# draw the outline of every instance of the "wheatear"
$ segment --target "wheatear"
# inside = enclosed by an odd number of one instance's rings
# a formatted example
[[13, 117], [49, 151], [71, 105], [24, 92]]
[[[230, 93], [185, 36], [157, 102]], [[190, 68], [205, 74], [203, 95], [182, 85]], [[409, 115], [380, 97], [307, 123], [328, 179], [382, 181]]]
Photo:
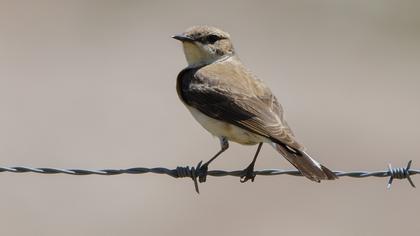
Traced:
[[270, 90], [262, 81], [258, 79], [244, 66], [236, 55], [229, 34], [217, 28], [206, 26], [195, 26], [180, 34], [172, 37], [182, 42], [186, 59], [188, 63], [188, 67], [181, 71], [177, 78], [177, 90], [179, 97], [197, 121], [208, 131], [220, 139], [221, 150], [199, 169], [199, 182], [205, 182], [209, 164], [229, 147], [228, 140], [246, 145], [259, 145], [251, 163], [245, 170], [245, 174], [241, 178], [241, 182], [255, 179], [254, 165], [263, 143], [269, 143], [304, 175], [311, 180], [318, 182], [325, 179], [331, 180], [338, 178], [334, 173], [313, 159], [304, 151], [304, 147], [296, 140], [292, 131], [284, 118], [282, 107]]

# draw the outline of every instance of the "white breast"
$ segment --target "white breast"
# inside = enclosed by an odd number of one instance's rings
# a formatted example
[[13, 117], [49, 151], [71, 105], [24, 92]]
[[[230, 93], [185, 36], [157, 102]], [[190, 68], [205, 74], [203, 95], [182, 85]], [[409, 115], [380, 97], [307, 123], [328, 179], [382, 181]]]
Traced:
[[234, 125], [221, 121], [212, 118], [204, 114], [198, 110], [191, 106], [187, 106], [193, 116], [207, 131], [218, 137], [225, 136], [228, 140], [247, 145], [253, 145], [262, 142], [270, 142], [266, 138], [256, 134], [252, 133]]

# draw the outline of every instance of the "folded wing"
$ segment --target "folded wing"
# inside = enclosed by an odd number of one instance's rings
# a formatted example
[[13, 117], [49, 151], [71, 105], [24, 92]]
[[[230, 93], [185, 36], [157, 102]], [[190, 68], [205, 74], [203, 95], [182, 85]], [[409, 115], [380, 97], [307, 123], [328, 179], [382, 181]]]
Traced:
[[182, 74], [181, 94], [183, 101], [210, 117], [227, 122], [270, 139], [274, 142], [283, 144], [298, 150], [304, 149], [295, 139], [293, 133], [284, 119], [282, 108], [275, 97], [268, 88], [262, 81], [257, 79], [241, 64], [234, 61], [227, 61], [213, 64]]

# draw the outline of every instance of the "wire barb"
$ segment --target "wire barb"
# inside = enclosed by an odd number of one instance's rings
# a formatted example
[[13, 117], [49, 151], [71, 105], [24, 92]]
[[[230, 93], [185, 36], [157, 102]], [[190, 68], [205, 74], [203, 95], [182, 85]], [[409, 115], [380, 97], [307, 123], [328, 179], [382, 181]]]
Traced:
[[[98, 170], [76, 169], [48, 168], [37, 168], [17, 166], [18, 167], [0, 167], [0, 172], [22, 173], [26, 173], [30, 172], [40, 174], [58, 174], [81, 175], [108, 175], [131, 174], [143, 174], [147, 173], [164, 174], [176, 178], [183, 178], [187, 177], [192, 179], [197, 193], [200, 193], [199, 188], [199, 181], [202, 165], [202, 161], [195, 167], [178, 167], [175, 169], [161, 168], [163, 167], [151, 168], [139, 167], [124, 169], [102, 169]], [[334, 171], [335, 174], [340, 177], [345, 176], [354, 178], [377, 177], [389, 177], [387, 189], [390, 189], [394, 179], [407, 179], [411, 186], [415, 188], [414, 182], [412, 181], [411, 176], [416, 174], [420, 174], [420, 170], [411, 169], [412, 160], [410, 160], [405, 168], [393, 168], [390, 163], [388, 166], [388, 170], [380, 171], [354, 171], [348, 172], [338, 171]], [[298, 170], [267, 169], [255, 171], [255, 175], [271, 176], [278, 175], [282, 175], [303, 176]], [[231, 176], [240, 177], [244, 175], [244, 170], [229, 171], [219, 170], [208, 170], [207, 175], [216, 177]]]
[[197, 166], [198, 167], [192, 167], [190, 168], [189, 166], [183, 167], [178, 166], [176, 169], [176, 176], [173, 177], [177, 178], [181, 178], [188, 177], [192, 179], [193, 180], [195, 189], [198, 194], [199, 194], [199, 188], [197, 178], [198, 177], [197, 170], [199, 170], [201, 166], [202, 161], [200, 161]]
[[412, 174], [410, 169], [411, 167], [412, 161], [411, 159], [408, 163], [406, 168], [392, 168], [391, 164], [388, 164], [388, 172], [390, 177], [387, 185], [387, 189], [390, 189], [394, 178], [401, 179], [407, 179], [410, 184], [413, 188], [417, 188], [416, 187], [410, 176]]

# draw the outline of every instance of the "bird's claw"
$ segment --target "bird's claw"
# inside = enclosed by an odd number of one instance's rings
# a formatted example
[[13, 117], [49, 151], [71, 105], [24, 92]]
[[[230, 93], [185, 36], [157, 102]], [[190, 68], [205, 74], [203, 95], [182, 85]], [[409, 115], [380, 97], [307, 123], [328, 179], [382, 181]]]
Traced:
[[253, 166], [249, 165], [251, 166], [249, 166], [245, 169], [244, 170], [244, 174], [239, 177], [241, 178], [240, 181], [242, 183], [244, 183], [250, 180], [251, 180], [253, 183], [256, 176], [256, 174], [255, 174]]
[[205, 164], [201, 166], [201, 161], [197, 167], [197, 171], [198, 177], [200, 183], [206, 182], [206, 178], [208, 173], [208, 165], [206, 162]]

